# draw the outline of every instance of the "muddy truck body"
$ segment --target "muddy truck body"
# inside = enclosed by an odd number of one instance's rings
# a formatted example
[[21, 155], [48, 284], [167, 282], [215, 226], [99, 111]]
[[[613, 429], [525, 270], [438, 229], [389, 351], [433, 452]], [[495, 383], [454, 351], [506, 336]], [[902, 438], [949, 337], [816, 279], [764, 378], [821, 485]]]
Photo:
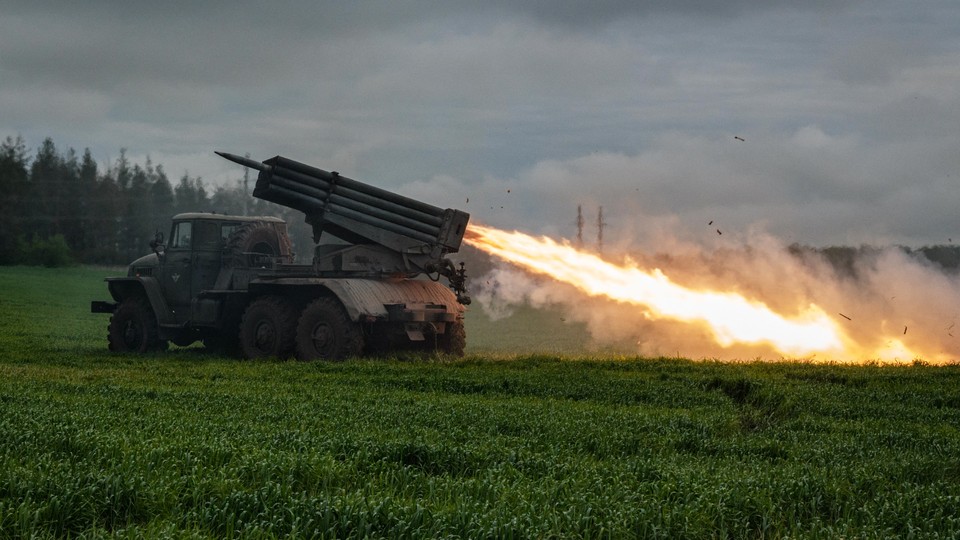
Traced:
[[183, 346], [199, 341], [219, 352], [253, 358], [339, 359], [364, 354], [385, 354], [401, 350], [437, 351], [460, 356], [465, 346], [464, 307], [468, 302], [463, 264], [458, 268], [445, 256], [458, 251], [470, 216], [459, 210], [443, 209], [280, 156], [262, 162], [218, 152], [222, 157], [259, 171], [253, 196], [302, 211], [313, 230], [314, 250], [311, 264], [295, 264], [285, 222], [277, 218], [190, 213], [176, 215], [166, 243], [160, 233], [151, 244], [153, 252], [129, 264], [127, 276], [106, 278], [112, 301], [93, 301], [91, 312], [112, 314], [108, 328], [109, 349], [118, 352], [144, 352], [166, 348], [169, 342]]

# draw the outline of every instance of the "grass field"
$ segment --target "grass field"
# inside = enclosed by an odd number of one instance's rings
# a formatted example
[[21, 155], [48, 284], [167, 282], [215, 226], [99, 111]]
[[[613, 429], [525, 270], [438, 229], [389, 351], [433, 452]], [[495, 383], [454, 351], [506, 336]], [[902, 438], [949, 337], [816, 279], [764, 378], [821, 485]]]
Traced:
[[[535, 353], [538, 344], [550, 351], [567, 342], [573, 350], [586, 339], [582, 329], [558, 324], [553, 315], [524, 312], [511, 322], [468, 319], [468, 357], [462, 360], [369, 360], [338, 363], [250, 362], [208, 355], [200, 348], [176, 349], [144, 357], [107, 354], [104, 316], [88, 314], [90, 299], [106, 299], [102, 268], [42, 269], [0, 267], [0, 538], [49, 537], [204, 537], [229, 538], [318, 537], [480, 537], [484, 538], [603, 537], [724, 538], [959, 537], [960, 527], [960, 367], [691, 362], [683, 360], [575, 356]], [[526, 353], [509, 356], [513, 338]]]

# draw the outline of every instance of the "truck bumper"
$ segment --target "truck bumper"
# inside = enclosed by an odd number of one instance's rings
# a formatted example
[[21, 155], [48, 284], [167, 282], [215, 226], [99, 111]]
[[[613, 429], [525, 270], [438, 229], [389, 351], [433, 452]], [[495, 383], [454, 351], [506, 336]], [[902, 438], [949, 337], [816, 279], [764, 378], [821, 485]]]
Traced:
[[390, 305], [385, 305], [388, 315], [388, 320], [392, 322], [452, 322], [457, 319], [458, 313], [454, 311], [448, 311], [445, 305], [427, 304], [394, 304]]

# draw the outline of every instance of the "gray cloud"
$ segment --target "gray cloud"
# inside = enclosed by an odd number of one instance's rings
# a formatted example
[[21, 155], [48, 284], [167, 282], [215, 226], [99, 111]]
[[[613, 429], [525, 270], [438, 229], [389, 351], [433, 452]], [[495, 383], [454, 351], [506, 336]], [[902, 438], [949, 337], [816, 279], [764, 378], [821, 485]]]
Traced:
[[576, 203], [607, 208], [612, 234], [637, 240], [671, 230], [702, 241], [704, 219], [720, 219], [732, 234], [759, 225], [789, 240], [816, 244], [879, 241], [927, 244], [960, 234], [951, 231], [960, 138], [960, 12], [953, 2], [796, 3], [744, 1], [690, 2], [349, 2], [219, 3], [7, 2], [0, 19], [0, 136], [23, 134], [34, 147], [47, 135], [61, 146], [90, 147], [99, 161], [108, 160], [123, 146], [134, 160], [149, 155], [173, 176], [186, 170], [213, 183], [234, 182], [241, 172], [211, 153], [221, 149], [265, 158], [280, 153], [436, 202], [466, 208], [489, 224], [570, 235]]

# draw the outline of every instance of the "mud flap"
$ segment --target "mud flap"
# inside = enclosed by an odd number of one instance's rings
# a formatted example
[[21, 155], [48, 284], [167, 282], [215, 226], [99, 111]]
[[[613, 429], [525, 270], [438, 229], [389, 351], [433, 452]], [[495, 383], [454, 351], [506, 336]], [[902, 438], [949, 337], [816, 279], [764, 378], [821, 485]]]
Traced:
[[417, 341], [415, 342], [425, 341], [425, 337], [422, 329], [419, 324], [414, 324], [406, 323], [405, 326], [405, 330], [408, 337], [411, 341]]

